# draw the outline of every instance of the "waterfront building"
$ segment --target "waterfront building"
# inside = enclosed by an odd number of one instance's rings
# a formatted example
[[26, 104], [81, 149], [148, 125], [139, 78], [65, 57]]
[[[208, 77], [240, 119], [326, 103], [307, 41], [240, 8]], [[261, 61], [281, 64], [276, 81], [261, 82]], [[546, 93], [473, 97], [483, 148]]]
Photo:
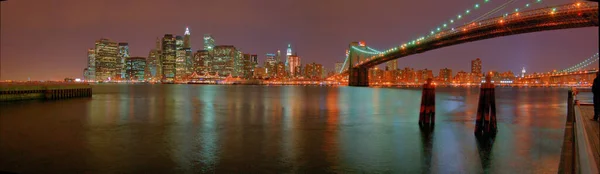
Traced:
[[476, 59], [471, 61], [471, 73], [472, 73], [478, 76], [482, 76], [483, 75], [482, 72], [482, 62], [480, 58], [478, 58]]
[[288, 65], [291, 78], [297, 76], [296, 72], [296, 68], [300, 66], [301, 66], [300, 57], [295, 54], [293, 55], [289, 55], [288, 58]]
[[125, 65], [126, 61], [127, 58], [130, 57], [129, 52], [129, 48], [128, 43], [122, 42], [120, 43], [118, 43], [119, 53], [117, 61], [116, 72], [117, 73], [115, 77], [115, 79], [126, 79]]
[[146, 61], [146, 58], [142, 57], [130, 57], [126, 59], [126, 79], [130, 81], [137, 81], [142, 82], [140, 81], [145, 81]]
[[440, 69], [438, 77], [438, 81], [445, 82], [449, 82], [453, 80], [453, 77], [452, 70], [447, 68], [443, 68], [445, 69]]
[[234, 69], [234, 61], [240, 56], [238, 51], [234, 46], [230, 45], [219, 45], [214, 47], [211, 51], [209, 51], [212, 60], [209, 64], [209, 67], [212, 73], [216, 73], [220, 76], [224, 77], [225, 76], [236, 76]]
[[199, 75], [207, 74], [210, 70], [209, 65], [211, 61], [210, 58], [209, 51], [205, 50], [198, 50], [194, 55], [194, 72]]
[[275, 78], [283, 78], [287, 77], [287, 70], [284, 62], [277, 62], [275, 67], [276, 71]]
[[276, 70], [276, 63], [279, 62], [275, 59], [276, 55], [274, 54], [268, 53], [267, 52], [266, 57], [264, 64], [265, 69], [266, 67], [266, 72], [269, 77], [274, 77], [277, 71]]
[[243, 54], [243, 60], [242, 58], [243, 66], [243, 70], [241, 75], [239, 76], [245, 78], [250, 78], [252, 77], [254, 73], [253, 72], [256, 65], [255, 64], [252, 59], [252, 55], [250, 54]]
[[146, 60], [146, 66], [147, 71], [145, 75], [147, 80], [152, 81], [160, 80], [161, 78], [161, 69], [160, 59], [162, 54], [160, 50], [155, 49], [151, 49], [149, 53], [148, 57]]
[[204, 38], [204, 50], [209, 50], [209, 51], [213, 49], [215, 46], [215, 41], [211, 34], [205, 34], [203, 40]]
[[103, 38], [96, 41], [95, 46], [95, 73], [96, 81], [108, 81], [112, 79], [117, 75], [116, 71], [117, 65], [117, 61], [119, 58], [119, 48], [118, 43], [114, 42], [109, 39]]
[[161, 62], [160, 60], [162, 67], [162, 79], [160, 79], [164, 82], [173, 82], [175, 77], [176, 71], [175, 67], [176, 61], [176, 38], [171, 34], [165, 34], [162, 40], [162, 53]]
[[253, 74], [253, 78], [258, 79], [263, 79], [268, 77], [267, 70], [266, 68], [262, 67], [258, 67], [254, 68]]
[[96, 60], [95, 51], [93, 48], [89, 48], [87, 52], [87, 67], [85, 73], [86, 71], [84, 78], [87, 81], [93, 81], [96, 79], [95, 76], [95, 64]]
[[305, 78], [310, 79], [319, 80], [322, 76], [323, 67], [321, 64], [317, 64], [313, 62], [313, 63], [306, 64], [304, 70], [304, 76]]

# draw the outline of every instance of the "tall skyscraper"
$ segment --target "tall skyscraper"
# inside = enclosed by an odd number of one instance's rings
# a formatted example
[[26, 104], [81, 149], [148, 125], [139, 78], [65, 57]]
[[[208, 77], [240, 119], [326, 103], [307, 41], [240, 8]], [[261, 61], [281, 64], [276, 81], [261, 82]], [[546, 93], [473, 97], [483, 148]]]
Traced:
[[187, 69], [188, 68], [187, 63], [187, 58], [186, 49], [184, 49], [184, 40], [182, 36], [176, 36], [176, 40], [175, 44], [176, 50], [176, 62], [175, 66], [176, 70], [175, 79], [177, 80], [181, 80], [186, 77]]
[[264, 62], [264, 66], [266, 69], [266, 74], [270, 77], [274, 77], [277, 71], [276, 70], [276, 65], [278, 61], [276, 59], [276, 54], [268, 53], [266, 54], [266, 58]]
[[278, 62], [281, 62], [282, 61], [281, 58], [281, 51], [279, 50], [277, 50], [277, 52], [275, 56], [274, 55], [274, 59]]
[[524, 66], [522, 70], [521, 73], [522, 71], [521, 75], [522, 79], [525, 75], [526, 73], [525, 67]]
[[205, 34], [204, 37], [204, 50], [208, 50], [208, 51], [212, 50], [215, 46], [215, 41], [211, 34]]
[[286, 53], [286, 57], [285, 64], [286, 68], [289, 68], [289, 60], [290, 62], [289, 58], [292, 54], [292, 51], [291, 44], [288, 44], [287, 50]]
[[398, 68], [398, 66], [397, 59], [396, 59], [386, 62], [386, 70], [397, 70]]
[[237, 75], [234, 69], [234, 65], [235, 61], [239, 55], [240, 52], [233, 46], [231, 45], [218, 45], [213, 48], [209, 53], [212, 53], [211, 58], [212, 60], [209, 66], [210, 66], [211, 71], [212, 71], [219, 74], [218, 75], [223, 77], [228, 76], [237, 76]]
[[300, 57], [296, 55], [289, 55], [288, 58], [288, 66], [289, 70], [288, 71], [290, 72], [290, 76], [293, 77], [299, 76], [296, 72], [297, 67], [301, 66]]
[[190, 33], [189, 29], [187, 26], [184, 33], [184, 43], [183, 47], [186, 48], [191, 48], [190, 37], [191, 36]]
[[154, 49], [152, 49], [149, 53], [148, 57], [146, 60], [146, 66], [147, 72], [145, 73], [146, 77], [149, 81], [153, 81], [160, 80], [161, 78], [161, 70], [162, 68], [160, 60], [162, 54], [160, 50]]
[[322, 77], [323, 73], [323, 67], [321, 64], [317, 64], [313, 62], [313, 63], [306, 64], [304, 70], [305, 75], [304, 73], [305, 78], [312, 79], [319, 79]]
[[254, 55], [250, 55], [251, 62], [252, 62], [255, 68], [258, 67], [258, 58], [256, 54], [252, 54]]
[[95, 50], [91, 48], [87, 50], [87, 70], [85, 74], [85, 80], [88, 81], [92, 81], [96, 80], [95, 75], [95, 63], [96, 61]]
[[106, 81], [111, 80], [117, 75], [116, 71], [117, 67], [117, 61], [119, 58], [119, 44], [108, 39], [103, 38], [95, 42], [95, 54], [96, 52], [95, 58], [96, 62], [95, 63], [95, 70], [96, 81]]
[[130, 57], [128, 43], [126, 43], [122, 42], [118, 44], [119, 46], [119, 58], [117, 64], [117, 74], [116, 78], [119, 79], [126, 79], [125, 66], [125, 62], [128, 57]]
[[176, 38], [171, 34], [165, 34], [162, 40], [162, 58], [160, 62], [161, 62], [162, 68], [162, 81], [165, 82], [173, 82], [175, 77], [176, 71], [175, 67], [176, 59]]
[[480, 58], [478, 58], [474, 60], [471, 63], [471, 73], [475, 74], [477, 76], [482, 76], [482, 62]]
[[126, 59], [126, 67], [125, 65], [126, 73], [126, 79], [132, 81], [144, 81], [145, 77], [146, 63], [146, 58], [142, 57], [130, 57]]
[[209, 66], [210, 62], [209, 51], [205, 50], [198, 50], [194, 55], [194, 72], [199, 75], [203, 75], [209, 72], [210, 71]]

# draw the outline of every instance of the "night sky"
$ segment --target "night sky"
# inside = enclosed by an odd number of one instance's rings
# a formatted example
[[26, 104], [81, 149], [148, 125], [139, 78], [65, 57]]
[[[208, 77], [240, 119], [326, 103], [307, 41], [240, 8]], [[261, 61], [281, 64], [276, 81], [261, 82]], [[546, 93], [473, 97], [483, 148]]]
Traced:
[[[131, 56], [146, 57], [155, 44], [155, 39], [167, 33], [183, 35], [186, 26], [190, 27], [193, 51], [203, 48], [202, 34], [211, 33], [218, 44], [234, 45], [245, 53], [258, 54], [261, 66], [266, 53], [273, 53], [280, 49], [284, 53], [289, 42], [301, 58], [302, 64], [314, 62], [323, 64], [327, 69], [332, 69], [335, 62], [343, 60], [345, 50], [350, 42], [363, 40], [371, 47], [382, 50], [421, 36], [480, 2], [481, 7], [457, 23], [464, 24], [507, 1], [493, 0], [485, 4], [480, 0], [453, 0], [449, 1], [433, 0], [409, 1], [405, 0], [197, 0], [9, 0], [1, 4], [1, 70], [0, 79], [23, 80], [58, 80], [68, 77], [82, 78], [87, 59], [87, 49], [93, 47], [95, 41], [104, 36], [118, 42], [129, 42]], [[437, 73], [440, 68], [449, 67], [455, 73], [461, 70], [470, 71], [470, 59], [482, 58], [484, 71], [494, 70], [518, 72], [524, 65], [530, 73], [565, 68], [589, 58], [598, 51], [598, 27], [585, 28], [539, 32], [505, 37], [448, 47], [399, 59], [399, 68], [408, 66], [420, 69], [428, 68]], [[573, 2], [573, 0], [547, 0], [542, 4], [534, 4], [531, 9]], [[534, 0], [519, 0], [494, 17], [521, 7]]]

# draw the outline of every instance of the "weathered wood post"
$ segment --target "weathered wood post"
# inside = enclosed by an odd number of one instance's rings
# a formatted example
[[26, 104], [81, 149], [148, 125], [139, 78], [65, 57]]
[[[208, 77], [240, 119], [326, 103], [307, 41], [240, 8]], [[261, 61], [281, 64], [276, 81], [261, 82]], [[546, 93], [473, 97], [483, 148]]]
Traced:
[[435, 123], [435, 86], [432, 82], [432, 78], [428, 78], [426, 83], [423, 86], [422, 93], [422, 97], [420, 110], [419, 119], [419, 125], [422, 126], [427, 126], [434, 125]]
[[487, 75], [485, 78], [486, 82], [481, 85], [480, 89], [480, 93], [478, 107], [476, 119], [475, 131], [475, 135], [480, 136], [489, 136], [494, 135], [497, 131], [496, 111], [495, 102], [495, 87], [493, 83], [491, 83], [491, 76]]

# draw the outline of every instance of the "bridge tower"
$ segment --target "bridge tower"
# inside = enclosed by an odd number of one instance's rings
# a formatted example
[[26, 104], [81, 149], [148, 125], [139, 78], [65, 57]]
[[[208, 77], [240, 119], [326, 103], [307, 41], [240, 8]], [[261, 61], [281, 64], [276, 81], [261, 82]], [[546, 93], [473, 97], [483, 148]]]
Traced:
[[359, 42], [351, 42], [349, 46], [348, 65], [349, 79], [349, 86], [369, 86], [368, 72], [368, 68], [358, 67], [354, 67], [354, 64], [361, 62], [359, 61], [363, 61], [369, 56], [367, 53], [358, 51], [355, 49], [366, 50], [367, 50], [366, 45], [363, 41]]

